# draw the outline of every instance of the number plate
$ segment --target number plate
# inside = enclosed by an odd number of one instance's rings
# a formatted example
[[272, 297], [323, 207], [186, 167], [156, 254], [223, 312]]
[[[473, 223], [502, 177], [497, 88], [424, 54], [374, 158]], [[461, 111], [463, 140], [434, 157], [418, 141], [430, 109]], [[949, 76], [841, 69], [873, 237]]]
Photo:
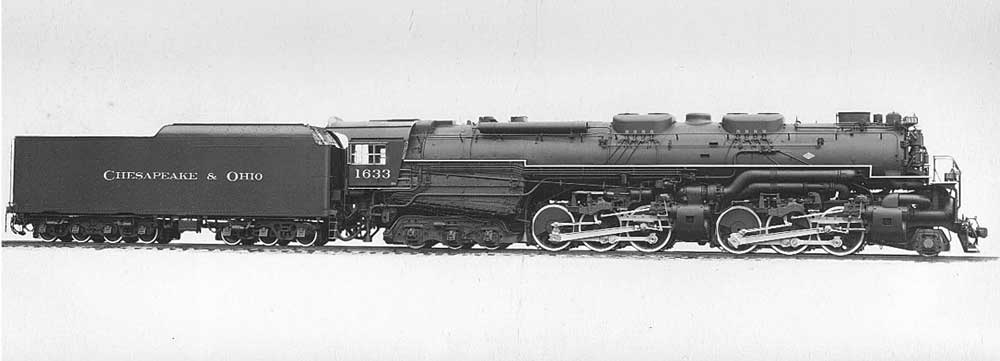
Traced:
[[384, 179], [390, 179], [392, 175], [390, 169], [354, 169], [354, 179], [371, 179], [375, 180]]

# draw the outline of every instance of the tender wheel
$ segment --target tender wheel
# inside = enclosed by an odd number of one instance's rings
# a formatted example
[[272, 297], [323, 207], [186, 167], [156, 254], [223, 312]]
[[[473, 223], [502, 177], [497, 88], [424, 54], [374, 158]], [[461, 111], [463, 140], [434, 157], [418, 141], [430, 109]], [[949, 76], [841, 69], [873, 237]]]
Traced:
[[[781, 228], [780, 231], [802, 229], [806, 229], [810, 227], [809, 222], [805, 219], [791, 219], [795, 216], [801, 215], [801, 213], [791, 213], [782, 218], [772, 216], [768, 216], [765, 226], [768, 227], [776, 225], [783, 220], [792, 223], [792, 226], [785, 228]], [[799, 254], [804, 252], [808, 249], [808, 245], [791, 246], [771, 245], [770, 247], [777, 253], [790, 256]], [[800, 237], [801, 240], [808, 240], [809, 237]], [[769, 233], [769, 231], [765, 231], [765, 233]]]
[[165, 230], [162, 233], [158, 234], [155, 240], [154, 241], [159, 244], [168, 244], [173, 241], [174, 237], [171, 233]]
[[85, 243], [90, 241], [91, 239], [91, 235], [87, 234], [89, 235], [72, 234], [72, 238], [73, 242], [78, 243]]
[[715, 230], [716, 239], [721, 248], [727, 252], [734, 254], [746, 254], [757, 250], [757, 245], [753, 244], [736, 246], [729, 242], [729, 235], [743, 229], [761, 228], [761, 221], [758, 215], [752, 210], [744, 206], [732, 206], [722, 213], [717, 220]]
[[54, 235], [50, 233], [46, 232], [44, 233], [39, 233], [39, 237], [45, 242], [53, 242], [58, 238]]
[[[70, 235], [72, 238], [73, 242], [78, 243], [85, 243], [91, 240], [91, 235], [84, 233], [85, 231], [84, 227], [79, 224], [74, 224], [70, 226], [70, 231], [71, 229]], [[77, 232], [73, 232], [74, 229]]]
[[[864, 248], [865, 240], [865, 231], [851, 231], [845, 235], [841, 235], [842, 244], [838, 247], [835, 247], [826, 245], [820, 246], [829, 254], [840, 257], [847, 256], [859, 252]], [[864, 226], [859, 223], [855, 224], [851, 224], [851, 228], [861, 228]]]
[[[103, 241], [114, 244], [121, 243], [124, 238], [121, 233], [118, 226], [114, 224], [106, 224], [102, 226], [102, 234]], [[110, 227], [108, 234], [103, 231], [109, 227]]]
[[319, 233], [313, 226], [309, 225], [301, 225], [300, 223], [299, 227], [305, 227], [305, 235], [302, 237], [296, 237], [296, 240], [300, 245], [309, 247], [310, 246], [316, 246], [318, 242], [319, 237]]
[[127, 243], [136, 243], [138, 240], [138, 236], [136, 226], [132, 225], [128, 225], [130, 226], [125, 226], [119, 227], [119, 231], [122, 236], [122, 242]]
[[442, 242], [442, 244], [446, 246], [448, 248], [453, 250], [468, 249], [464, 246], [467, 245], [463, 243], [460, 241], [456, 240], [454, 241], [450, 241]]
[[[601, 224], [597, 226], [585, 226], [581, 227], [581, 230], [591, 230], [596, 229], [618, 227], [620, 224], [617, 217], [602, 217], [598, 214], [596, 215], [591, 215], [586, 217], [588, 222], [593, 222], [600, 220]], [[618, 248], [618, 242], [612, 243], [603, 243], [595, 241], [588, 241], [583, 242], [584, 246], [593, 251], [602, 253], [612, 251]]]
[[43, 224], [36, 226], [37, 232], [39, 237], [45, 242], [54, 242], [58, 237], [53, 231], [53, 227], [50, 225]]
[[566, 208], [561, 205], [555, 204], [549, 204], [539, 209], [535, 214], [532, 220], [532, 237], [536, 244], [541, 248], [548, 251], [555, 252], [566, 250], [571, 246], [571, 242], [557, 242], [549, 240], [549, 236], [552, 230], [552, 223], [560, 222], [561, 223], [575, 223], [574, 217]]
[[138, 234], [138, 242], [144, 244], [148, 244], [152, 243], [158, 239], [160, 233], [159, 228], [154, 225], [146, 225], [140, 226], [140, 230], [145, 226], [145, 232], [141, 234]]
[[[278, 234], [272, 226], [266, 226], [255, 229], [255, 231], [257, 238], [256, 240], [266, 246], [276, 246], [278, 243]], [[263, 235], [260, 234], [263, 233]]]
[[124, 237], [121, 234], [121, 233], [116, 230], [111, 233], [103, 235], [104, 239], [106, 242], [114, 244], [121, 243], [124, 241]]
[[[238, 233], [231, 226], [227, 226], [224, 228], [219, 230], [220, 234], [220, 237], [225, 244], [231, 246], [236, 246], [241, 243], [241, 239]], [[228, 229], [228, 236], [226, 234]]]

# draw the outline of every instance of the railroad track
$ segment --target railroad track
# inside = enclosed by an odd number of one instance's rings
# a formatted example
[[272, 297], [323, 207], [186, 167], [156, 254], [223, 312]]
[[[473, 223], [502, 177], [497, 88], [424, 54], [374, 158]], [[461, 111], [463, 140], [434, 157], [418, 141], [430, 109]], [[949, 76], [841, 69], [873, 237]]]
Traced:
[[863, 261], [893, 261], [945, 263], [952, 262], [981, 262], [996, 261], [999, 257], [985, 256], [952, 256], [922, 257], [914, 255], [858, 254], [847, 257], [837, 257], [826, 254], [802, 254], [791, 257], [773, 253], [755, 253], [738, 255], [714, 251], [695, 252], [691, 251], [671, 251], [655, 253], [645, 253], [626, 251], [600, 253], [583, 250], [573, 250], [556, 253], [533, 249], [511, 249], [492, 251], [479, 249], [463, 250], [455, 250], [444, 248], [436, 248], [417, 250], [396, 246], [343, 246], [297, 247], [231, 246], [212, 244], [190, 244], [182, 243], [160, 244], [129, 244], [50, 242], [32, 241], [2, 241], [3, 248], [75, 248], [101, 250], [110, 249], [119, 249], [180, 251], [275, 253], [296, 253], [361, 254], [388, 254], [450, 256], [521, 256], [544, 257], [599, 258], [629, 258], [653, 260], [686, 259], [745, 259], [760, 260], [769, 259]]

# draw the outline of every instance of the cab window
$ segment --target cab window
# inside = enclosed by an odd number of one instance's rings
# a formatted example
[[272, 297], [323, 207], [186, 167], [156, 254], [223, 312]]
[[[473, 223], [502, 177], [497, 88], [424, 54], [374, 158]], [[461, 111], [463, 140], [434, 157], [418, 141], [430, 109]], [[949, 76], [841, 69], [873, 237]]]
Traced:
[[352, 164], [359, 165], [386, 165], [386, 144], [353, 144], [351, 147], [351, 158]]

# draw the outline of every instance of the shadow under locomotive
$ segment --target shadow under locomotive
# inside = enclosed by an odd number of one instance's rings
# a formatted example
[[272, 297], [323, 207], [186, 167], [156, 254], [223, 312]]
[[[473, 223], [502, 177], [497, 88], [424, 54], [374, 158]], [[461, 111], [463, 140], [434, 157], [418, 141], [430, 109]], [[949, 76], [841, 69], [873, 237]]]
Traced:
[[920, 262], [944, 263], [985, 262], [998, 261], [998, 257], [976, 255], [972, 256], [915, 257], [902, 254], [857, 254], [851, 257], [842, 257], [818, 253], [807, 253], [791, 256], [771, 253], [732, 254], [723, 252], [701, 251], [685, 251], [663, 252], [653, 254], [631, 251], [602, 253], [583, 250], [571, 250], [556, 254], [542, 250], [532, 249], [517, 249], [489, 250], [483, 249], [457, 250], [446, 248], [436, 248], [416, 249], [388, 246], [353, 246], [271, 247], [260, 245], [244, 245], [235, 247], [222, 245], [173, 243], [131, 244], [19, 241], [2, 241], [3, 247], [18, 248], [76, 248], [100, 250], [109, 249], [199, 251], [246, 252], [357, 254], [390, 254], [424, 256], [463, 256], [478, 257], [509, 256], [548, 257], [552, 256], [578, 258], [615, 258], [656, 260], [687, 259], [719, 260], [734, 259], [757, 260], [783, 259], [794, 260], [879, 261]]

